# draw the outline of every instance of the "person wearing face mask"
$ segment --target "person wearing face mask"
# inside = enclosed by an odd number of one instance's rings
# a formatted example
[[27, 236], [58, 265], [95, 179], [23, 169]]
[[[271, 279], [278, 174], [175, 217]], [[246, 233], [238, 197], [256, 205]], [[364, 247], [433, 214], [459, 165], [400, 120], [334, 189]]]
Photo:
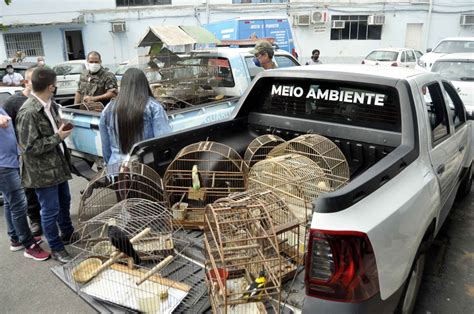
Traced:
[[254, 48], [249, 52], [255, 56], [254, 61], [255, 65], [264, 68], [265, 70], [269, 69], [273, 69], [277, 68], [276, 64], [274, 63], [272, 59], [273, 59], [274, 51], [272, 46], [268, 41], [262, 40], [263, 41], [258, 41]]
[[304, 65], [312, 65], [321, 64], [323, 63], [319, 60], [320, 52], [318, 49], [314, 49], [312, 52], [312, 54], [311, 59]]
[[95, 51], [91, 51], [87, 56], [87, 70], [83, 71], [81, 74], [78, 86], [78, 90], [76, 91], [74, 103], [77, 104], [81, 103], [100, 102], [105, 106], [109, 101], [117, 95], [118, 85], [114, 74], [105, 70], [101, 65], [101, 57], [99, 53]]
[[32, 91], [28, 99], [21, 107], [16, 119], [16, 128], [20, 150], [23, 158], [22, 171], [22, 178], [23, 186], [27, 188], [34, 188], [41, 207], [41, 221], [43, 232], [51, 249], [52, 258], [66, 264], [71, 258], [64, 245], [71, 243], [75, 237], [74, 230], [70, 216], [70, 205], [71, 199], [68, 180], [72, 179], [70, 165], [70, 155], [63, 140], [73, 132], [62, 123], [58, 111], [58, 105], [52, 100], [56, 87], [56, 74], [53, 70], [46, 68], [37, 68], [32, 75]]
[[6, 66], [6, 72], [7, 72], [3, 77], [3, 84], [9, 86], [20, 86], [23, 82], [24, 78], [23, 77], [20, 73], [15, 72], [13, 66], [10, 64]]
[[[32, 67], [26, 70], [24, 83], [25, 87], [22, 92], [11, 96], [5, 102], [3, 107], [5, 111], [11, 118], [12, 123], [14, 128], [16, 125], [15, 121], [17, 114], [21, 107], [29, 97], [32, 90], [31, 79], [32, 74], [35, 69], [36, 68]], [[24, 190], [27, 199], [28, 207], [27, 213], [30, 220], [30, 224], [31, 232], [34, 236], [40, 236], [42, 232], [41, 226], [40, 215], [40, 210], [41, 208], [36, 196], [34, 189], [26, 188]]]
[[43, 56], [38, 56], [37, 58], [37, 62], [36, 67], [42, 68], [45, 67], [49, 67], [45, 64], [45, 60]]

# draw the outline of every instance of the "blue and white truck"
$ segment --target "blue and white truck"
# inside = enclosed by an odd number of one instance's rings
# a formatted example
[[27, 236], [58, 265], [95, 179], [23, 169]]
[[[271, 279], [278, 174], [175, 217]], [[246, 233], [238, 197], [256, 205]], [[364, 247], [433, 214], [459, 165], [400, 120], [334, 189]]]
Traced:
[[273, 38], [275, 39], [274, 43], [279, 47], [279, 49], [287, 51], [295, 57], [297, 56], [290, 23], [286, 17], [270, 17], [264, 18], [260, 17], [258, 18], [240, 18], [215, 22], [203, 25], [208, 30], [216, 36], [220, 40], [239, 40], [265, 38]]

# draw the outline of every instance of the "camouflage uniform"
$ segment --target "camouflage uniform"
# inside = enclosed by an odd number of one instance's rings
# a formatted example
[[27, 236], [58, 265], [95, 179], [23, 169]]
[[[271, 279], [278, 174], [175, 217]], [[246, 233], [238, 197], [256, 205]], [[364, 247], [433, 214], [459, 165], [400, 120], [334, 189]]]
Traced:
[[[116, 78], [114, 74], [105, 70], [102, 66], [99, 71], [93, 74], [86, 70], [81, 73], [77, 91], [81, 96], [80, 102], [83, 102], [83, 98], [86, 96], [97, 96], [102, 95], [110, 91], [117, 93], [118, 86]], [[103, 101], [104, 106], [109, 102], [107, 101]]]
[[[18, 113], [16, 120], [16, 127], [19, 143], [22, 153], [22, 179], [24, 187], [29, 188], [42, 188], [57, 185], [71, 179], [70, 162], [70, 157], [66, 146], [61, 140], [59, 136], [54, 130], [45, 112], [42, 104], [34, 97], [31, 96], [22, 106]], [[61, 124], [56, 103], [52, 102], [51, 107], [51, 113], [59, 128]], [[64, 153], [61, 149], [60, 145], [63, 145]]]

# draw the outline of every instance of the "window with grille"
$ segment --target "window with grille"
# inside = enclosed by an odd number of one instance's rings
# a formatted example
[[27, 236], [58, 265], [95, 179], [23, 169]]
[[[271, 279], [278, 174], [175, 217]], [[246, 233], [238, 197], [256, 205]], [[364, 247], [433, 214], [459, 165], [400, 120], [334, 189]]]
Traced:
[[44, 56], [44, 52], [42, 40], [41, 32], [32, 32], [30, 33], [21, 33], [3, 34], [7, 56], [9, 58], [14, 58], [17, 51], [22, 51], [28, 56]]
[[331, 29], [331, 33], [330, 40], [380, 40], [382, 31], [382, 25], [368, 25], [368, 15], [350, 15], [334, 16], [331, 17], [332, 21], [345, 21], [345, 27], [341, 29]]
[[161, 5], [167, 5], [172, 4], [172, 0], [116, 0], [116, 6], [119, 7], [138, 6], [142, 6]]

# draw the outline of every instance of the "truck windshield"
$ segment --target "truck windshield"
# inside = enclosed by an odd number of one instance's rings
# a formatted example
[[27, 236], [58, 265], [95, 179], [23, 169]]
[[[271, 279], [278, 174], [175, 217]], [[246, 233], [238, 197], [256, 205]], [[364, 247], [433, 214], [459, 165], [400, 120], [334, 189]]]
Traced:
[[261, 78], [254, 87], [246, 100], [252, 102], [251, 111], [262, 113], [292, 117], [365, 127], [397, 132], [401, 132], [401, 118], [399, 98], [398, 93], [395, 88], [342, 81], [327, 81], [321, 80], [273, 78]]
[[460, 53], [464, 52], [469, 53], [474, 53], [474, 41], [457, 41], [450, 40], [446, 41], [442, 41], [438, 46], [434, 48], [433, 52], [438, 53]]
[[53, 69], [56, 73], [58, 75], [68, 75], [81, 74], [81, 72], [85, 69], [85, 65], [81, 63], [70, 63], [72, 64], [67, 64], [57, 65], [53, 67]]
[[472, 61], [436, 61], [432, 68], [432, 72], [437, 72], [444, 76], [450, 80], [457, 81], [474, 81], [474, 60]]

